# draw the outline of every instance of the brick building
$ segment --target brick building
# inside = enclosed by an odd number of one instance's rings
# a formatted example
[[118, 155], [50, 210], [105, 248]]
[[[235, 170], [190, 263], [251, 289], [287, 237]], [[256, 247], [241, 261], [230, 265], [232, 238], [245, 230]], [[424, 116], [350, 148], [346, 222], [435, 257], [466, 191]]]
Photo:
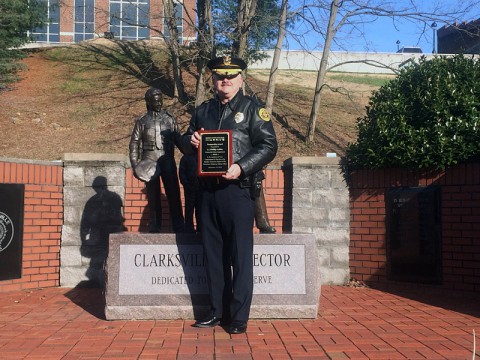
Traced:
[[[42, 0], [48, 4], [48, 16], [50, 20], [49, 24], [34, 30], [32, 34], [38, 43], [73, 43], [105, 36], [113, 35], [115, 39], [126, 40], [157, 39], [162, 38], [162, 34], [168, 36], [168, 30], [166, 30], [163, 4], [163, 0]], [[175, 1], [175, 16], [177, 20], [177, 27], [181, 43], [186, 44], [195, 40], [195, 30], [193, 22], [195, 21], [195, 0]]]

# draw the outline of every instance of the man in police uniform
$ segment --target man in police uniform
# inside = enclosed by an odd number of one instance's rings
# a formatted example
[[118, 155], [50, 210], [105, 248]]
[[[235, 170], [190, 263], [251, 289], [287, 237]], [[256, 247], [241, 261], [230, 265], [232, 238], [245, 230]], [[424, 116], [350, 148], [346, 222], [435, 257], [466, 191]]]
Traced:
[[184, 220], [180, 195], [180, 190], [177, 173], [177, 168], [174, 157], [174, 147], [180, 145], [181, 138], [176, 120], [170, 113], [162, 109], [163, 101], [163, 95], [160, 89], [150, 88], [145, 94], [147, 113], [137, 120], [132, 131], [129, 148], [130, 161], [135, 177], [146, 183], [147, 197], [150, 214], [149, 232], [156, 233], [161, 232], [162, 212], [160, 185], [160, 176], [164, 185], [170, 212], [173, 230], [179, 232], [184, 232]]
[[208, 62], [207, 67], [211, 70], [216, 97], [204, 103], [197, 108], [183, 137], [185, 143], [190, 142], [192, 149], [198, 149], [200, 137], [198, 130], [232, 130], [233, 163], [223, 176], [201, 178], [202, 193], [201, 202], [201, 236], [207, 263], [206, 269], [211, 303], [211, 312], [207, 318], [197, 321], [193, 326], [200, 327], [212, 327], [220, 324], [228, 326], [228, 332], [232, 334], [244, 333], [247, 327], [253, 291], [253, 232], [255, 205], [255, 189], [259, 189], [256, 175], [275, 157], [277, 150], [277, 140], [269, 114], [256, 99], [244, 95], [242, 90], [243, 80], [241, 72], [248, 66], [239, 58], [219, 57]]

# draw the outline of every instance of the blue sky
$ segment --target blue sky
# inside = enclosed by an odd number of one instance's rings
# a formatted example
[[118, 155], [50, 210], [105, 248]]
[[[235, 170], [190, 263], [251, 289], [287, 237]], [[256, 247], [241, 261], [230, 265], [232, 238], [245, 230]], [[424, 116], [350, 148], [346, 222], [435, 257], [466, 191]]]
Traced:
[[[332, 44], [332, 50], [338, 50], [380, 52], [397, 52], [397, 47], [408, 46], [417, 46], [421, 47], [424, 53], [432, 53], [433, 47], [433, 30], [431, 27], [432, 21], [427, 22], [417, 21], [413, 22], [397, 18], [395, 24], [391, 18], [378, 18], [377, 20], [361, 25], [361, 31], [364, 37], [358, 31], [350, 34], [346, 33], [347, 27], [342, 28], [343, 31], [337, 35], [338, 44]], [[304, 41], [308, 50], [321, 50], [323, 47], [323, 38], [317, 33], [311, 31], [304, 34]], [[428, 9], [436, 3], [443, 3], [447, 6], [454, 6], [455, 0], [425, 0], [423, 1], [417, 1], [424, 9]], [[458, 20], [463, 21], [469, 21], [480, 18], [480, 6]], [[302, 47], [289, 37], [288, 46], [291, 49], [301, 49]], [[292, 7], [302, 0], [293, 0], [291, 4]], [[437, 22], [437, 30], [446, 23]], [[302, 28], [300, 25], [296, 32], [302, 32]], [[398, 0], [398, 4], [404, 2], [409, 0]]]
[[[422, 22], [414, 23], [409, 23], [405, 21], [397, 21], [394, 26], [392, 19], [386, 18], [381, 18], [365, 27], [365, 41], [351, 44], [351, 51], [362, 51], [391, 52], [396, 52], [398, 47], [416, 46], [421, 47], [424, 53], [431, 53], [433, 49], [433, 30], [431, 27], [431, 22], [426, 24]], [[437, 29], [444, 25], [437, 24]], [[400, 43], [396, 44], [398, 40]]]

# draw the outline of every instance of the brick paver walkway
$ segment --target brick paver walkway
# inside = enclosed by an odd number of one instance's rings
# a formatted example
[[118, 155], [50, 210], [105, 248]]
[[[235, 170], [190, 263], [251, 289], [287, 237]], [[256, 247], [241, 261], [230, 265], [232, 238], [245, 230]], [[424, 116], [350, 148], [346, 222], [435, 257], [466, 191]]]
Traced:
[[0, 359], [105, 359], [197, 359], [201, 360], [246, 359], [262, 360], [303, 359], [474, 359], [474, 331], [476, 335], [476, 358], [480, 358], [480, 303], [479, 299], [448, 298], [393, 294], [372, 289], [335, 286], [323, 286], [319, 316], [317, 320], [251, 320], [246, 334], [231, 336], [220, 327], [213, 329], [192, 328], [193, 320], [157, 321], [105, 321], [103, 313], [103, 298], [100, 289], [73, 289], [57, 288], [0, 294]]

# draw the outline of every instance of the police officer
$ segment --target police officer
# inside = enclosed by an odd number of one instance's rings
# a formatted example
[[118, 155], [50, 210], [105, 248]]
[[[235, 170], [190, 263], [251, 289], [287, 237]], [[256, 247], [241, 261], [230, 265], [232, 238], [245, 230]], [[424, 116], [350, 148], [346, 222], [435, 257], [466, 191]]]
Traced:
[[163, 95], [160, 89], [150, 88], [145, 94], [147, 113], [137, 120], [132, 131], [129, 147], [130, 162], [135, 176], [146, 183], [147, 197], [150, 214], [149, 232], [156, 233], [161, 232], [162, 218], [162, 211], [160, 187], [160, 176], [164, 185], [170, 212], [173, 230], [179, 232], [184, 232], [184, 220], [180, 195], [180, 190], [177, 173], [177, 168], [174, 157], [174, 148], [180, 144], [181, 137], [176, 120], [170, 113], [162, 109], [163, 101]]
[[198, 149], [200, 139], [199, 130], [232, 130], [233, 156], [233, 163], [224, 174], [218, 177], [202, 177], [200, 182], [202, 187], [201, 208], [201, 236], [207, 263], [206, 269], [211, 305], [211, 312], [206, 318], [195, 322], [195, 327], [211, 327], [221, 324], [228, 327], [227, 331], [232, 334], [244, 333], [247, 327], [253, 291], [253, 232], [255, 205], [257, 174], [275, 157], [277, 150], [277, 140], [269, 114], [256, 99], [244, 95], [242, 89], [243, 81], [242, 72], [247, 66], [243, 60], [227, 56], [211, 59], [206, 66], [211, 70], [216, 97], [204, 103], [197, 108], [182, 141], [190, 142], [192, 149]]

